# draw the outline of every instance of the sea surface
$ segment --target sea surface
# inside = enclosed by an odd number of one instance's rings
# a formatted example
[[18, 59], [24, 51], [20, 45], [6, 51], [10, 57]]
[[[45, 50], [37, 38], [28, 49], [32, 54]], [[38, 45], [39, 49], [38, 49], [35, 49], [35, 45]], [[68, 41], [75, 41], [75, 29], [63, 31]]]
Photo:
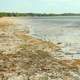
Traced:
[[29, 27], [30, 29], [30, 34], [35, 37], [38, 38], [49, 41], [57, 43], [62, 43], [60, 44], [62, 47], [63, 51], [65, 51], [65, 53], [75, 53], [79, 54], [80, 52], [80, 16], [49, 16], [45, 17], [20, 17], [19, 19], [21, 22], [25, 27]]

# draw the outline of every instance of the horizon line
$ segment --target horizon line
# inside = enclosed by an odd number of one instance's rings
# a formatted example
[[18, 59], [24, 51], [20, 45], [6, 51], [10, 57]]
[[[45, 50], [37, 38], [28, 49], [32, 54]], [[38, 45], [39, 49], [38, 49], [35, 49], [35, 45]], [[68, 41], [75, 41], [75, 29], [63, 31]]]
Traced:
[[57, 13], [52, 13], [48, 12], [50, 13], [46, 12], [23, 12], [11, 11], [12, 12], [6, 11], [0, 11], [0, 13], [21, 13], [30, 14], [28, 13], [37, 14], [80, 14], [80, 12], [69, 12]]

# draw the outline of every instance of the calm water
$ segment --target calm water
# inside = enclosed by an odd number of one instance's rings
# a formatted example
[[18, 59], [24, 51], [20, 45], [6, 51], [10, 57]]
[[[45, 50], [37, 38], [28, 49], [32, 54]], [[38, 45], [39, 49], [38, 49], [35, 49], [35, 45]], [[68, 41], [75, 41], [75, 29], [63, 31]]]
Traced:
[[29, 18], [25, 17], [27, 18], [22, 18], [23, 22], [24, 20], [25, 25], [26, 25], [31, 28], [31, 34], [37, 37], [48, 40], [61, 42], [72, 43], [79, 43], [80, 41], [80, 36], [79, 38], [80, 32], [80, 17], [79, 16], [75, 17], [77, 16], [71, 17], [63, 17], [65, 16], [61, 17], [57, 16], [59, 17], [29, 17], [31, 18], [27, 17]]
[[19, 19], [21, 19], [21, 23], [24, 23], [24, 25], [30, 27], [31, 35], [33, 35], [35, 37], [40, 38], [45, 40], [49, 40], [53, 42], [59, 42], [65, 45], [63, 46], [67, 48], [65, 49], [66, 53], [69, 49], [70, 48], [76, 49], [76, 50], [79, 54], [80, 50], [80, 16], [57, 16], [57, 17], [55, 16], [53, 17], [24, 17]]

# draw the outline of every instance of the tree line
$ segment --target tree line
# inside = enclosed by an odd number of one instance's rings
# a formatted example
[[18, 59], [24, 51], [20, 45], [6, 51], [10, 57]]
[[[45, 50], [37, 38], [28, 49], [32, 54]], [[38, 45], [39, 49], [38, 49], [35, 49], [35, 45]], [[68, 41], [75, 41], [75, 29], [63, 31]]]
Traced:
[[23, 16], [80, 16], [80, 14], [69, 13], [57, 14], [50, 14], [42, 13], [44, 14], [40, 13], [10, 13], [4, 12], [0, 12], [0, 17], [7, 16], [11, 17], [12, 16], [16, 17]]

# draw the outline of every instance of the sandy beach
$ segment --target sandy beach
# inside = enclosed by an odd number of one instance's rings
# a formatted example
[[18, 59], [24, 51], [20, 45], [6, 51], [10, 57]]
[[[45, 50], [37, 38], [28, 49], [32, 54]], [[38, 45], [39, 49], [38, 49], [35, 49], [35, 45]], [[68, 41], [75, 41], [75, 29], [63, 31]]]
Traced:
[[[75, 80], [80, 79], [80, 60], [78, 59], [69, 60], [65, 59], [58, 58], [62, 55], [61, 54], [63, 55], [63, 52], [61, 52], [61, 47], [57, 44], [53, 43], [49, 41], [45, 41], [40, 39], [34, 38], [31, 34], [30, 36], [29, 31], [28, 29], [26, 34], [24, 26], [22, 27], [19, 26], [21, 25], [16, 22], [16, 18], [10, 17], [2, 17], [4, 18], [0, 18], [0, 80]], [[65, 56], [66, 58], [66, 55]]]

